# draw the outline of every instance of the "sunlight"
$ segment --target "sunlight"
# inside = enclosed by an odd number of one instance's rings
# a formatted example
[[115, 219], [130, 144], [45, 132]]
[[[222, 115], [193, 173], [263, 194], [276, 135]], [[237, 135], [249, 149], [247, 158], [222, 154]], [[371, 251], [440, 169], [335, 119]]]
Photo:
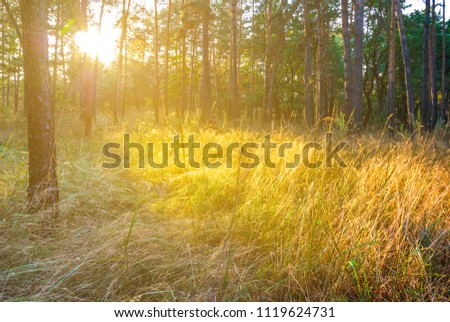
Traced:
[[98, 55], [99, 61], [106, 65], [110, 64], [115, 60], [116, 54], [116, 35], [112, 32], [103, 32], [99, 34], [93, 30], [87, 31], [89, 32], [83, 31], [77, 32], [75, 35], [75, 42], [77, 46], [83, 53], [87, 53], [90, 57], [94, 58]]

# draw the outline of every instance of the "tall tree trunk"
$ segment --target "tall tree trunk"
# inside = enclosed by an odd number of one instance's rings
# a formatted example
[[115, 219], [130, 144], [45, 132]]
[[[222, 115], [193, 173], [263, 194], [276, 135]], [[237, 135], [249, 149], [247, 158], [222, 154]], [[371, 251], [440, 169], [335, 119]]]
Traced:
[[210, 10], [210, 4], [209, 0], [205, 2], [204, 7], [202, 27], [202, 72], [201, 77], [200, 100], [201, 117], [204, 121], [208, 120], [210, 114], [211, 108], [211, 80], [210, 69], [209, 46], [209, 36]]
[[445, 0], [443, 0], [442, 7], [443, 5], [442, 27], [442, 79], [441, 77], [442, 89], [441, 91], [442, 95], [440, 113], [440, 117], [443, 122], [447, 122], [446, 109], [447, 102], [446, 97], [446, 36], [447, 32], [446, 23], [446, 7]]
[[[2, 50], [1, 53], [1, 62], [0, 60], [1, 66], [1, 106], [4, 111], [6, 108], [6, 92], [5, 83], [6, 63], [5, 59], [6, 55], [6, 50]], [[2, 6], [1, 19], [1, 44], [2, 48], [6, 48], [5, 24], [4, 13], [4, 6]]]
[[396, 7], [398, 26], [400, 36], [402, 52], [405, 74], [405, 80], [407, 100], [408, 123], [411, 131], [414, 131], [416, 127], [415, 116], [415, 107], [413, 89], [411, 78], [410, 58], [406, 40], [406, 36], [404, 26], [402, 13], [402, 9], [399, 0], [396, 0]]
[[189, 93], [188, 109], [189, 113], [194, 112], [195, 106], [195, 86], [194, 82], [195, 80], [194, 75], [194, 71], [196, 66], [197, 46], [197, 29], [194, 29], [192, 36], [192, 44], [191, 48], [192, 48], [191, 52], [190, 71]]
[[51, 79], [49, 70], [46, 0], [21, 0], [21, 8], [23, 33], [24, 68], [25, 76], [25, 103], [28, 107], [28, 138], [29, 160], [29, 175], [28, 196], [31, 211], [39, 210], [51, 207], [55, 215], [58, 211], [54, 206], [58, 201], [58, 184], [56, 168], [57, 161], [56, 156], [55, 131], [53, 113], [51, 86]]
[[14, 74], [14, 112], [17, 113], [18, 113], [19, 107], [19, 100], [20, 82], [20, 69], [18, 66], [17, 69]]
[[325, 85], [326, 79], [325, 75], [326, 41], [325, 37], [326, 31], [326, 20], [328, 10], [326, 1], [321, 1], [318, 10], [318, 34], [317, 32], [318, 44], [317, 57], [316, 61], [317, 65], [317, 96], [316, 119], [319, 123], [325, 115], [326, 109], [326, 104]]
[[[127, 29], [127, 19], [128, 15], [127, 8], [127, 0], [122, 0], [122, 8], [121, 31], [121, 35], [119, 41], [119, 51], [117, 67], [116, 74], [115, 91], [113, 111], [114, 113], [114, 124], [117, 125], [119, 124], [122, 118], [121, 113], [121, 109], [123, 85], [123, 52]], [[158, 10], [155, 8], [155, 12]], [[156, 6], [156, 0], [155, 1]]]
[[[92, 120], [94, 100], [93, 94], [93, 64], [92, 60], [86, 52], [83, 56], [83, 63], [81, 79], [80, 96], [80, 104], [82, 117], [84, 122], [85, 136], [90, 136], [92, 129]], [[81, 27], [83, 31], [88, 31], [87, 16], [88, 4], [88, 0], [81, 0]]]
[[[184, 118], [184, 112], [187, 106], [187, 72], [186, 51], [187, 51], [186, 46], [186, 31], [184, 25], [182, 31], [181, 48], [181, 62], [182, 76], [181, 85], [180, 106], [179, 111], [181, 119], [182, 118]], [[184, 6], [184, 2], [183, 0], [183, 4]]]
[[[98, 53], [95, 58], [94, 66], [93, 87], [93, 95], [94, 99], [93, 108], [93, 117], [95, 121], [97, 106], [97, 89], [99, 62], [99, 60]], [[99, 18], [98, 30], [97, 32], [100, 36], [102, 27], [104, 11], [106, 0], [102, 0], [102, 1]]]
[[273, 91], [273, 80], [272, 73], [273, 69], [272, 54], [272, 15], [273, 7], [272, 0], [265, 0], [265, 11], [264, 15], [265, 27], [265, 38], [264, 79], [264, 90], [263, 113], [263, 120], [267, 122], [271, 122], [273, 117], [273, 99], [272, 95]]
[[348, 0], [341, 0], [342, 12], [342, 25], [343, 39], [344, 59], [345, 87], [345, 98], [344, 109], [346, 116], [346, 118], [350, 118], [353, 108], [354, 77], [353, 68], [353, 63], [351, 45], [351, 41], [349, 23]]
[[432, 0], [432, 13], [431, 36], [429, 39], [429, 60], [430, 82], [430, 91], [431, 113], [431, 123], [430, 130], [434, 130], [437, 122], [438, 113], [437, 112], [438, 106], [437, 87], [437, 83], [436, 46], [436, 7], [435, 0]]
[[311, 67], [312, 66], [311, 59], [312, 54], [311, 41], [311, 25], [309, 7], [309, 0], [303, 0], [304, 22], [305, 53], [305, 68], [304, 73], [305, 101], [304, 103], [305, 109], [306, 122], [309, 128], [314, 126], [313, 97], [311, 77], [312, 72]]
[[354, 97], [353, 104], [354, 116], [355, 128], [360, 131], [361, 127], [363, 114], [363, 87], [362, 89], [363, 81], [363, 51], [364, 29], [364, 4], [365, 0], [356, 0], [355, 2], [356, 6], [355, 11], [355, 39], [354, 50], [355, 54], [354, 71]]
[[253, 119], [254, 109], [254, 105], [255, 101], [254, 96], [254, 45], [255, 21], [255, 0], [252, 0], [251, 23], [251, 45], [250, 52], [250, 74], [249, 95], [250, 99], [249, 103], [249, 107], [247, 115], [249, 118], [250, 123], [252, 123]]
[[430, 0], [426, 0], [425, 3], [426, 5], [424, 23], [423, 43], [422, 72], [422, 78], [421, 101], [421, 116], [422, 124], [427, 131], [431, 126], [430, 121], [431, 116], [430, 113], [430, 108], [429, 71], [429, 51], [430, 25]]
[[238, 43], [238, 29], [237, 31], [238, 23], [237, 10], [238, 0], [231, 0], [231, 37], [230, 60], [230, 68], [229, 91], [229, 118], [234, 122], [238, 116], [237, 114], [238, 108], [238, 63], [237, 59]]
[[170, 38], [171, 14], [171, 10], [172, 4], [171, 0], [168, 0], [167, 22], [166, 38], [165, 49], [165, 61], [164, 82], [165, 80], [164, 87], [164, 107], [166, 119], [168, 119], [169, 115], [169, 98], [168, 94], [169, 78], [169, 58], [170, 42]]
[[395, 18], [396, 17], [395, 10], [395, 4], [396, 0], [391, 0], [390, 28], [389, 39], [389, 59], [388, 78], [387, 109], [389, 132], [392, 137], [394, 132], [395, 122], [395, 109], [394, 105], [395, 93], [395, 67], [396, 35], [396, 31], [395, 27], [396, 23]]
[[56, 20], [55, 29], [55, 38], [54, 51], [53, 72], [52, 86], [53, 90], [53, 99], [56, 105], [57, 84], [58, 78], [58, 53], [60, 37], [60, 31], [59, 33], [60, 27], [60, 22], [61, 8], [60, 4], [57, 4]]
[[155, 122], [159, 124], [159, 46], [158, 33], [159, 35], [158, 26], [158, 7], [157, 9], [158, 1], [154, 0], [154, 11], [155, 9], [154, 16], [154, 80], [153, 97], [153, 101], [155, 117]]

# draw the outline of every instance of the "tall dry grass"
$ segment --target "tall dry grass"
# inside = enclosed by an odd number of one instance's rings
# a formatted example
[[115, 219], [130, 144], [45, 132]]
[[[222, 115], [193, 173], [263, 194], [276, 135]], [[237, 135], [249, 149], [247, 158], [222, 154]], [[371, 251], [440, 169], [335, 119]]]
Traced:
[[[262, 142], [265, 131], [203, 128], [192, 122], [179, 127], [157, 128], [146, 122], [131, 122], [122, 128], [108, 129], [100, 119], [94, 138], [84, 139], [75, 117], [62, 118], [58, 133], [58, 151], [61, 198], [59, 218], [55, 219], [43, 213], [28, 215], [25, 207], [27, 170], [26, 138], [24, 121], [2, 122], [0, 134], [0, 278], [0, 301], [31, 301], [189, 301], [200, 300], [249, 301], [449, 301], [450, 295], [450, 153], [439, 146], [434, 138], [417, 137], [413, 140], [402, 138], [388, 140], [380, 134], [352, 138], [342, 154], [348, 168], [286, 169], [281, 160], [275, 170], [261, 165], [255, 169], [221, 168], [180, 169], [173, 166], [163, 170], [133, 168], [110, 170], [101, 168], [103, 143], [120, 140], [124, 132], [131, 133], [134, 141], [160, 143], [175, 134], [195, 134], [198, 141], [228, 144], [232, 142]], [[324, 140], [321, 134], [303, 134], [277, 129], [273, 133], [273, 141], [294, 143], [297, 148], [311, 139]], [[335, 140], [345, 137], [337, 131]]]

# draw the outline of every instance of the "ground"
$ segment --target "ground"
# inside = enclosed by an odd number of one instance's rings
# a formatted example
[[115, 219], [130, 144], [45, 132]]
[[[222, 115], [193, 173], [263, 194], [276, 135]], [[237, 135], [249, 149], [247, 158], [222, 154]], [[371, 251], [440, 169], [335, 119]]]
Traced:
[[[121, 142], [123, 133], [131, 133], [134, 141], [158, 143], [178, 133], [184, 138], [193, 133], [201, 143], [262, 142], [265, 131], [203, 127], [192, 121], [173, 127], [156, 126], [147, 120], [150, 116], [125, 122], [121, 128], [110, 128], [107, 118], [99, 114], [93, 138], [84, 138], [81, 124], [75, 112], [68, 112], [57, 119], [58, 163], [61, 201], [57, 218], [46, 213], [28, 214], [26, 207], [27, 170], [26, 123], [21, 116], [8, 115], [0, 121], [0, 301], [211, 301], [450, 301], [450, 151], [432, 136], [418, 135], [413, 139], [401, 134], [390, 140], [381, 130], [375, 134], [349, 138], [335, 128], [335, 140], [350, 140], [342, 153], [348, 167], [309, 169], [303, 166], [288, 170], [280, 160], [275, 170], [261, 165], [255, 169], [221, 168], [180, 169], [172, 165], [166, 169], [107, 169], [100, 167], [103, 161], [102, 146], [108, 142]], [[312, 140], [324, 141], [323, 133], [300, 134], [280, 126], [271, 133], [275, 142], [293, 142], [296, 147]]]

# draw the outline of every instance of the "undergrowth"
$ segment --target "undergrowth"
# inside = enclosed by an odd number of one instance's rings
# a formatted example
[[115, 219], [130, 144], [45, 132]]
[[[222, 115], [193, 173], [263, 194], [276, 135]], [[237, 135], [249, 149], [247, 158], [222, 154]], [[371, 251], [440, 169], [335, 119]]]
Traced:
[[[183, 138], [195, 133], [197, 141], [227, 144], [234, 142], [262, 142], [266, 132], [252, 129], [203, 128], [193, 121], [174, 127], [157, 127], [150, 122], [134, 121], [109, 130], [100, 116], [94, 138], [84, 138], [76, 116], [68, 115], [58, 123], [58, 167], [61, 199], [58, 218], [54, 218], [44, 213], [28, 214], [26, 210], [27, 162], [25, 121], [18, 119], [0, 120], [0, 301], [357, 301], [450, 301], [450, 155], [448, 150], [439, 148], [434, 138], [423, 137], [387, 139], [382, 133], [351, 138], [342, 155], [348, 167], [310, 169], [303, 166], [288, 170], [281, 161], [275, 170], [262, 165], [254, 169], [222, 168], [179, 169], [173, 165], [166, 169], [102, 169], [102, 145], [108, 142], [121, 142], [123, 133], [131, 133], [134, 141], [159, 143], [179, 133]], [[272, 130], [273, 142], [294, 142], [295, 147], [314, 139], [323, 142], [323, 135], [315, 133], [302, 134], [280, 128]], [[335, 140], [345, 138], [337, 130]]]

